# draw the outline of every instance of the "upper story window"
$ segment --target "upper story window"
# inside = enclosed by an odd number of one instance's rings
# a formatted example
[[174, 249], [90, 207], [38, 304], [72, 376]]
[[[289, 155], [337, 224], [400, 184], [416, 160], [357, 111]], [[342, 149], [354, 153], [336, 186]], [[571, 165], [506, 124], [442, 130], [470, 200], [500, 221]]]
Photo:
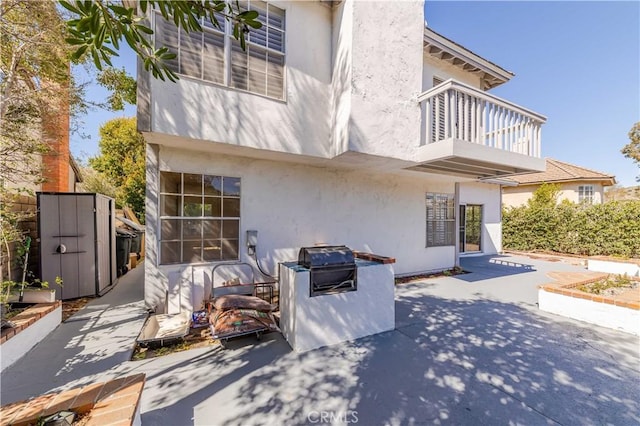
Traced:
[[448, 246], [455, 245], [455, 205], [454, 194], [430, 193], [426, 193], [426, 247]]
[[591, 204], [593, 203], [594, 195], [594, 189], [592, 185], [582, 185], [578, 186], [578, 199], [579, 203], [584, 203]]
[[285, 11], [266, 2], [255, 0], [246, 0], [237, 2], [241, 10], [254, 9], [259, 15], [258, 20], [264, 25], [259, 29], [251, 29], [246, 38], [246, 50], [242, 50], [239, 42], [232, 36], [233, 26], [228, 24], [222, 16], [218, 18], [221, 28], [215, 28], [206, 18], [202, 18], [203, 32], [186, 32], [177, 28], [174, 23], [164, 20], [160, 14], [155, 14], [155, 44], [167, 47], [178, 56], [167, 64], [170, 69], [179, 74], [278, 99], [284, 99], [285, 37]]
[[169, 172], [161, 171], [160, 179], [160, 264], [192, 263], [228, 260], [237, 260], [239, 252], [240, 206], [240, 178], [233, 177]]

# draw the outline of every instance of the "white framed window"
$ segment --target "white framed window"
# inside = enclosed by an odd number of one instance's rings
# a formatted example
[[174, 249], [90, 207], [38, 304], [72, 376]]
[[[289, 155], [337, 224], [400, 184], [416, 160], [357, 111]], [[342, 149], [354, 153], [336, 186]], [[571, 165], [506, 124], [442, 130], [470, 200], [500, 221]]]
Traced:
[[432, 193], [426, 193], [426, 247], [450, 246], [455, 245], [455, 203], [454, 194]]
[[210, 262], [228, 260], [237, 260], [239, 255], [240, 205], [240, 178], [212, 175], [160, 171], [160, 264], [172, 264]]
[[266, 2], [258, 0], [243, 0], [237, 2], [241, 10], [253, 10], [259, 13], [258, 19], [262, 24], [261, 29], [251, 29], [246, 38], [246, 50], [242, 50], [240, 43], [233, 36], [233, 26], [226, 22], [222, 16], [217, 17], [221, 28], [216, 28], [204, 17], [200, 23], [204, 32], [186, 32], [177, 28], [173, 22], [167, 21], [158, 13], [155, 14], [155, 38], [157, 46], [166, 46], [178, 56], [167, 64], [170, 69], [178, 74], [196, 78], [233, 88], [281, 100], [285, 98], [285, 11]]
[[578, 199], [579, 203], [583, 203], [592, 204], [594, 199], [594, 189], [593, 185], [581, 185], [579, 186], [578, 187]]

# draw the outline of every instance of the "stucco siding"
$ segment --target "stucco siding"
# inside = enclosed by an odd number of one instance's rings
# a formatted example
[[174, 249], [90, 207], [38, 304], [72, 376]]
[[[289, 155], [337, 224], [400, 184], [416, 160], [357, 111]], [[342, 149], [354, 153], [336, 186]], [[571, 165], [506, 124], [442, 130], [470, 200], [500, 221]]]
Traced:
[[460, 203], [482, 205], [482, 226], [481, 251], [485, 254], [495, 254], [502, 251], [502, 232], [500, 195], [500, 186], [491, 184], [475, 183], [460, 183]]
[[416, 99], [422, 88], [424, 8], [424, 1], [405, 1], [399, 2], [377, 1], [369, 2], [354, 1], [353, 6], [353, 27], [351, 113], [349, 129], [349, 150], [405, 160], [412, 160], [419, 145], [420, 133], [420, 109]]
[[[452, 179], [434, 180], [417, 174], [410, 176], [370, 173], [345, 169], [323, 168], [181, 150], [160, 146], [147, 149], [149, 167], [154, 168], [157, 161], [159, 170], [164, 170], [241, 177], [240, 261], [255, 263], [247, 254], [245, 236], [247, 230], [257, 230], [259, 235], [257, 251], [263, 267], [275, 274], [278, 262], [296, 260], [299, 248], [319, 243], [344, 244], [354, 249], [396, 257], [395, 272], [400, 274], [447, 268], [454, 266], [454, 247], [426, 248], [426, 225], [425, 192], [455, 192]], [[202, 300], [213, 264], [157, 266], [157, 236], [153, 229], [158, 229], [159, 221], [156, 204], [148, 201], [147, 222], [151, 232], [147, 232], [147, 270], [145, 295], [149, 306], [163, 305], [165, 291], [182, 295], [179, 303], [173, 298], [172, 304], [182, 303], [184, 309]], [[147, 174], [147, 200], [158, 200], [157, 172]]]
[[267, 150], [322, 157], [330, 157], [330, 113], [331, 55], [331, 9], [316, 2], [276, 2], [272, 3], [286, 11], [286, 32], [285, 36], [286, 56], [285, 101], [280, 101], [183, 76], [177, 83], [165, 82], [155, 78], [150, 80], [151, 102], [151, 131], [196, 139]]
[[427, 90], [433, 87], [433, 79], [436, 77], [444, 81], [450, 79], [454, 79], [476, 88], [481, 89], [481, 80], [479, 76], [462, 70], [458, 67], [432, 57], [426, 53], [423, 54], [423, 69], [422, 86], [423, 90]]
[[[559, 188], [558, 198], [558, 202], [565, 200], [577, 203], [579, 202], [579, 196], [578, 187], [582, 185], [589, 185], [593, 186], [593, 203], [596, 204], [602, 203], [604, 198], [604, 188], [602, 184], [594, 182], [584, 181], [578, 181], [574, 182], [567, 182], [557, 184]], [[503, 204], [507, 207], [515, 207], [525, 205], [529, 199], [533, 198], [533, 193], [542, 185], [521, 185], [516, 187], [504, 187], [503, 192]]]

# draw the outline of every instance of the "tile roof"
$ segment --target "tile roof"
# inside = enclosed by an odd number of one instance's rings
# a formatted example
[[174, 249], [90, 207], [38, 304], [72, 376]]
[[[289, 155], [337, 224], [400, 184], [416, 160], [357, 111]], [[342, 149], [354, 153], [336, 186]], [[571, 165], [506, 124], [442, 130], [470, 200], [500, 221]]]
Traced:
[[555, 182], [578, 181], [588, 180], [593, 181], [601, 181], [604, 186], [613, 185], [616, 183], [614, 175], [610, 175], [589, 169], [553, 159], [547, 157], [546, 162], [546, 170], [543, 172], [528, 173], [509, 177], [509, 179], [520, 184], [536, 184], [546, 182]]

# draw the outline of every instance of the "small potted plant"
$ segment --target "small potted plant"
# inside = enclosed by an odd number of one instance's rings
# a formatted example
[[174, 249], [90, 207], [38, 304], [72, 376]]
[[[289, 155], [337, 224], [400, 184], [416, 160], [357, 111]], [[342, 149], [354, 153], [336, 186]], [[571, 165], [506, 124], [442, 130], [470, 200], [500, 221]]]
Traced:
[[[30, 236], [26, 236], [22, 242], [17, 248], [18, 254], [17, 263], [22, 269], [22, 279], [20, 283], [12, 281], [6, 281], [3, 286], [6, 291], [7, 300], [4, 302], [33, 303], [50, 303], [55, 301], [55, 289], [49, 289], [48, 282], [37, 279], [32, 280], [31, 283], [27, 283], [27, 277], [30, 273], [28, 270], [28, 263], [31, 240]], [[62, 279], [56, 276], [56, 284], [62, 286]]]

